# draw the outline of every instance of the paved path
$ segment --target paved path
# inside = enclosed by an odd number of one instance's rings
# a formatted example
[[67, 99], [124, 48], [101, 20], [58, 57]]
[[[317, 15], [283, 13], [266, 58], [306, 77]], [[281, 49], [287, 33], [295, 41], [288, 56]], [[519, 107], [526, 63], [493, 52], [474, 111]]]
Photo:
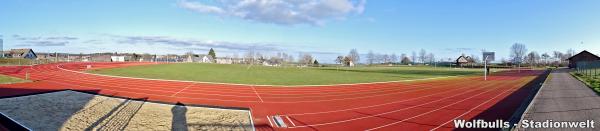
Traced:
[[[567, 69], [559, 69], [561, 70], [556, 70], [551, 73], [544, 86], [535, 99], [532, 107], [526, 113], [523, 120], [527, 120], [544, 121], [548, 120], [559, 121], [580, 121], [593, 120], [597, 123], [594, 124], [595, 129], [551, 129], [554, 130], [580, 130], [585, 131], [600, 130], [600, 96], [598, 95], [584, 84], [569, 74]], [[526, 130], [549, 130], [547, 129], [523, 129]]]

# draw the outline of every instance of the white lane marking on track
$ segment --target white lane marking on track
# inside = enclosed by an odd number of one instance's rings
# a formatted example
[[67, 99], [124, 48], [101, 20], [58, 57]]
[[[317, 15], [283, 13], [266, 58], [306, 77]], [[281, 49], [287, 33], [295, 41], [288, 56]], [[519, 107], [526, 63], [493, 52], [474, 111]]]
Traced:
[[261, 102], [265, 102], [263, 100], [257, 91], [254, 86], [251, 86], [251, 87], [255, 93], [258, 98], [259, 98]]
[[[475, 91], [476, 89], [473, 90], [457, 94], [454, 95], [449, 97], [444, 97], [446, 98], [436, 100], [421, 104], [412, 106], [410, 107], [400, 109], [386, 112], [381, 113], [367, 116], [360, 117], [349, 119], [344, 120], [340, 121], [330, 122], [317, 124], [307, 125], [297, 126], [293, 128], [299, 127], [303, 127], [318, 126], [334, 124], [340, 123], [357, 120], [375, 117], [387, 114], [393, 113], [410, 109], [425, 105], [432, 103], [437, 102], [448, 99], [454, 97], [471, 92]], [[482, 89], [489, 86], [479, 87], [478, 89]], [[477, 95], [482, 94], [486, 92], [484, 92], [480, 93]], [[475, 94], [473, 97], [476, 96]]]
[[266, 116], [269, 122], [269, 124], [272, 128], [273, 126], [273, 124], [269, 116]]
[[440, 94], [446, 93], [452, 91], [459, 90], [465, 88], [469, 88], [467, 87], [460, 87], [462, 88], [458, 88], [435, 93], [417, 97], [407, 99], [403, 99], [398, 101], [394, 101], [386, 103], [379, 104], [367, 106], [351, 108], [349, 108], [338, 110], [325, 111], [319, 112], [304, 113], [288, 114], [285, 115], [289, 115], [294, 116], [303, 115], [321, 114], [328, 113], [339, 112], [352, 110], [368, 108], [376, 107], [381, 106], [393, 104], [397, 103], [402, 102], [408, 101], [415, 100], [422, 98], [433, 96]]
[[[463, 116], [469, 113], [483, 105], [498, 97], [499, 96], [501, 95], [498, 95], [493, 98], [489, 99], [473, 108], [472, 108], [466, 112], [446, 122], [430, 130], [431, 131], [438, 129], [445, 125], [449, 123], [453, 120], [459, 119], [458, 118]], [[503, 94], [507, 92], [508, 90], [506, 91], [499, 94]], [[513, 88], [509, 89], [510, 90]]]
[[[213, 100], [220, 101], [225, 101], [242, 102], [259, 102], [257, 101], [249, 101], [231, 100], [216, 99], [206, 98], [202, 98], [184, 97], [174, 97], [176, 98], [193, 99]], [[155, 96], [166, 96], [164, 95], [151, 94], [143, 93], [133, 92], [117, 90], [109, 89], [104, 89], [106, 90], [114, 91], [119, 92], [124, 92], [128, 93], [141, 94]], [[293, 103], [310, 102], [320, 102], [318, 101], [301, 101], [299, 102], [268, 102], [271, 103]], [[74, 85], [76, 86], [85, 87], [83, 86], [67, 83], [64, 83], [56, 81], [57, 82], [53, 81], [51, 82], [62, 84]], [[99, 89], [103, 89], [103, 88], [86, 87], [84, 88]], [[58, 65], [55, 67], [59, 68]], [[136, 88], [130, 88], [133, 89], [138, 89]], [[394, 94], [399, 94], [397, 93], [391, 93]], [[416, 91], [418, 90], [414, 90], [412, 91]], [[402, 93], [404, 92], [400, 92], [398, 93]], [[172, 96], [168, 96], [166, 97], [170, 97]], [[339, 100], [343, 100], [345, 99], [341, 99]], [[421, 89], [424, 90], [426, 89]], [[64, 70], [63, 68], [62, 70]]]
[[184, 90], [196, 84], [197, 83], [192, 83], [187, 86], [183, 88], [177, 92], [172, 95], [173, 96], [175, 96]]
[[[330, 101], [349, 100], [355, 99], [368, 98], [373, 97], [390, 95], [403, 93], [412, 92], [416, 91], [430, 89], [435, 88], [437, 87], [433, 87], [429, 88], [423, 88], [421, 89], [404, 91], [391, 93], [387, 94], [383, 94], [366, 96], [359, 97], [341, 98], [336, 99], [318, 100], [311, 100], [301, 101], [283, 102], [276, 102], [278, 101], [272, 102], [264, 102], [267, 103], [295, 103], [320, 102]], [[238, 100], [229, 100], [215, 99], [211, 99], [211, 100], [230, 101], [236, 101]], [[178, 98], [179, 98], [198, 99], [200, 98], [182, 97], [175, 97]], [[56, 66], [56, 67], [62, 70], [71, 71], [60, 67], [59, 66], [59, 65]], [[257, 102], [255, 101], [238, 101], [240, 102]], [[148, 94], [146, 93], [138, 93], [134, 92], [132, 93], [141, 94]], [[149, 94], [149, 95], [162, 96], [162, 95]], [[138, 88], [126, 88], [129, 89], [140, 89]], [[72, 71], [70, 72], [74, 72], [78, 73], [80, 72]], [[141, 89], [139, 90], [143, 90], [145, 89]], [[113, 91], [117, 91], [119, 90], [115, 90]], [[125, 92], [127, 91], [123, 91], [121, 92]], [[218, 96], [223, 96], [221, 95], [220, 95]], [[204, 99], [209, 99], [207, 98], [206, 98]]]
[[[48, 79], [43, 81], [46, 81], [59, 84], [67, 85], [71, 85], [85, 88], [92, 89], [99, 89], [111, 91], [127, 93], [138, 94], [154, 96], [173, 97], [171, 96], [167, 95], [163, 95], [153, 94], [134, 92], [126, 91], [112, 89], [100, 88], [95, 87], [83, 86], [75, 84], [70, 83], [66, 83], [58, 81]], [[253, 101], [235, 100], [229, 100], [219, 99], [205, 98], [187, 97], [174, 97], [173, 98], [193, 99], [210, 100], [218, 101], [235, 102], [259, 102], [257, 101]], [[139, 89], [137, 88], [127, 88], [130, 89]]]
[[274, 87], [272, 86], [279, 87], [301, 87], [322, 86], [338, 86], [359, 85], [377, 84], [386, 83], [407, 82], [415, 81], [428, 80], [440, 79], [447, 78], [460, 77], [465, 75], [448, 76], [417, 79], [403, 80], [394, 81], [374, 82], [363, 83], [343, 84], [322, 85], [295, 85], [291, 86], [279, 85], [261, 85], [241, 84], [229, 83], [209, 82], [192, 81], [180, 80], [175, 80], [161, 79], [143, 78], [129, 77], [121, 76], [117, 76], [100, 74], [96, 74], [84, 72], [77, 71], [73, 70], [65, 69], [61, 67], [57, 66], [59, 68], [67, 71], [86, 74], [101, 76], [112, 77], [120, 78], [141, 79], [146, 80], [167, 81], [183, 82], [204, 83], [211, 84], [232, 85], [253, 86], [265, 86]]
[[[442, 109], [446, 108], [459, 103], [480, 95], [484, 93], [492, 91], [493, 90], [488, 90], [490, 91], [483, 92], [479, 94], [475, 95], [472, 96], [459, 101], [453, 103], [439, 108], [428, 112], [424, 113], [399, 121], [391, 123], [381, 126], [376, 127], [374, 128], [368, 129], [365, 131], [370, 131], [379, 129], [393, 125], [407, 121], [411, 119], [412, 119], [429, 114], [430, 113], [441, 110]], [[506, 92], [510, 91], [512, 88], [506, 90], [492, 98], [490, 99], [493, 99], [497, 97]]]
[[[150, 89], [134, 88], [122, 87], [118, 85], [112, 86], [109, 85], [115, 85], [113, 84], [103, 84], [110, 87], [124, 88], [127, 89], [135, 89], [140, 90], [153, 91], [164, 92], [173, 93], [177, 93], [173, 91], [167, 91], [154, 89]], [[217, 94], [211, 93], [184, 93], [187, 94], [200, 94], [216, 96], [220, 96], [235, 97], [256, 97], [254, 96], [248, 96], [232, 95]], [[94, 83], [99, 83], [97, 82], [91, 82]], [[198, 84], [196, 83], [191, 83], [194, 84]], [[47, 72], [46, 74], [48, 74]], [[67, 81], [66, 79], [65, 81]]]
[[290, 121], [290, 122], [294, 128], [296, 126], [294, 122], [290, 119], [290, 117], [286, 115], [287, 120]]

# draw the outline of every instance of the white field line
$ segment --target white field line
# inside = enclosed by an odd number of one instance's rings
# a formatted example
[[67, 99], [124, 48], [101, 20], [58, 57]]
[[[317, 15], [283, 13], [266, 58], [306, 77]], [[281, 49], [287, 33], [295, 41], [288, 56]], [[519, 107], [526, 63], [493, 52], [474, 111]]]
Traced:
[[66, 69], [59, 67], [62, 65], [57, 65], [58, 68], [64, 70], [72, 72], [87, 74], [92, 75], [121, 78], [137, 79], [146, 80], [164, 81], [183, 82], [189, 82], [196, 83], [211, 84], [228, 85], [249, 86], [257, 86], [278, 87], [303, 87], [324, 86], [342, 86], [357, 85], [376, 84], [387, 83], [406, 82], [415, 81], [430, 80], [447, 78], [460, 77], [465, 75], [447, 76], [439, 77], [435, 77], [419, 79], [402, 80], [394, 81], [374, 82], [361, 83], [343, 84], [319, 85], [293, 85], [289, 86], [285, 85], [262, 85], [242, 84], [229, 83], [211, 82], [190, 81], [182, 80], [175, 80], [161, 79], [145, 78], [127, 77], [123, 76], [119, 76], [100, 74], [96, 74]]
[[287, 120], [290, 121], [290, 122], [294, 128], [296, 126], [294, 122], [289, 118], [290, 117], [286, 115]]
[[273, 124], [269, 116], [266, 116], [269, 122], [269, 124], [272, 128], [273, 126]]
[[[206, 100], [223, 101], [228, 102], [259, 102], [257, 101], [253, 101], [235, 100], [229, 100], [219, 99], [205, 98], [187, 97], [175, 97], [168, 95], [164, 95], [152, 94], [135, 92], [118, 90], [101, 88], [85, 86], [78, 85], [76, 84], [66, 83], [58, 81], [50, 80], [52, 79], [46, 79], [48, 80], [43, 80], [45, 81], [59, 84], [76, 86], [85, 88], [90, 89], [99, 89], [104, 90], [113, 91], [117, 93], [121, 92], [122, 93], [143, 94], [141, 95], [158, 96], [164, 97], [179, 98], [189, 99]], [[129, 89], [139, 89], [137, 88], [126, 88]], [[160, 92], [159, 90], [158, 92]]]
[[58, 84], [69, 85], [77, 86], [89, 89], [99, 89], [104, 90], [113, 91], [116, 93], [128, 93], [145, 95], [154, 96], [168, 97], [177, 98], [191, 99], [204, 100], [222, 101], [229, 102], [259, 102], [257, 101], [253, 101], [235, 100], [229, 100], [219, 99], [205, 98], [187, 97], [175, 97], [168, 95], [163, 95], [153, 94], [134, 92], [126, 91], [110, 89], [99, 88], [93, 87], [89, 87], [73, 84], [68, 83], [64, 83], [56, 81], [44, 80], [46, 81], [56, 83]]
[[[395, 122], [373, 128], [365, 130], [366, 131], [370, 131], [379, 129], [393, 125], [407, 121], [412, 119], [426, 115], [436, 111], [438, 111], [451, 106], [475, 97], [485, 93], [493, 91], [494, 90], [488, 90], [490, 91], [483, 92], [461, 100], [445, 106], [438, 108], [434, 110], [417, 115], [409, 118], [404, 119], [400, 121]], [[494, 99], [499, 96], [509, 91], [514, 88], [515, 87], [508, 89], [497, 95], [490, 99]]]
[[[145, 90], [146, 91], [154, 91], [166, 93], [175, 93], [177, 92], [171, 91], [167, 91], [154, 89], [136, 88], [127, 87], [123, 87], [119, 85], [112, 84], [106, 83], [101, 83], [104, 85], [102, 86], [115, 87], [127, 89]], [[210, 93], [185, 93], [188, 94], [199, 94], [215, 96], [219, 96], [234, 97], [255, 97], [253, 96], [249, 96], [231, 95], [224, 94]], [[100, 82], [90, 81], [85, 81], [88, 82], [94, 83], [98, 83]], [[55, 74], [52, 76], [61, 76]], [[69, 80], [63, 80], [66, 81], [71, 81]], [[193, 84], [198, 84], [196, 83], [190, 83]], [[36, 70], [37, 71], [36, 69], [32, 69], [32, 70]], [[46, 73], [44, 74], [48, 74], [50, 73]], [[77, 81], [80, 82], [82, 81]], [[139, 87], [138, 85], [137, 87]]]
[[410, 98], [408, 99], [403, 99], [398, 101], [394, 101], [386, 103], [379, 104], [367, 106], [351, 108], [349, 108], [337, 110], [326, 111], [318, 112], [305, 113], [287, 114], [288, 115], [295, 116], [302, 115], [306, 115], [319, 114], [330, 113], [346, 111], [360, 109], [369, 108], [387, 105], [403, 102], [415, 100], [427, 97], [429, 97], [445, 93], [453, 91], [460, 90], [466, 88], [472, 88], [467, 86], [468, 87], [462, 86], [464, 87], [449, 90], [441, 91], [443, 92], [438, 92], [422, 96]]
[[261, 102], [265, 102], [263, 100], [257, 91], [254, 86], [251, 86], [251, 87], [255, 93], [258, 98], [259, 98]]
[[254, 120], [252, 119], [254, 119], [252, 115], [252, 108], [248, 107], [250, 109], [248, 111], [250, 123], [252, 126], [252, 131], [256, 131], [254, 123]]
[[[391, 111], [381, 113], [377, 114], [360, 117], [349, 119], [338, 121], [323, 123], [317, 124], [305, 125], [293, 127], [294, 128], [304, 127], [319, 126], [328, 125], [346, 122], [358, 120], [362, 119], [371, 118], [387, 114], [389, 114], [393, 113], [410, 109], [425, 105], [444, 100], [461, 95], [472, 92], [478, 90], [476, 89], [472, 89], [471, 91], [468, 91], [451, 96], [436, 100], [425, 103], [419, 104], [420, 105], [415, 105], [408, 107]], [[479, 93], [479, 94], [471, 96], [472, 97], [477, 96], [484, 93], [491, 91], [491, 90], [488, 91]], [[484, 87], [477, 88], [479, 89], [482, 89], [489, 86], [484, 86]]]
[[[440, 88], [438, 87], [432, 87], [430, 88], [425, 88], [414, 90], [403, 91], [386, 94], [382, 94], [366, 96], [357, 97], [343, 98], [332, 99], [322, 100], [310, 100], [302, 101], [284, 102], [264, 102], [267, 103], [298, 103], [315, 102], [334, 101], [343, 100], [348, 100], [366, 98], [381, 96], [384, 96], [398, 94], [402, 93], [413, 92], [417, 91], [430, 89], [435, 88]], [[232, 96], [230, 95], [216, 95], [218, 96]], [[140, 88], [125, 88], [128, 89], [138, 89]], [[181, 98], [190, 98], [188, 97], [178, 97]], [[147, 90], [149, 89], [139, 89], [141, 90]], [[217, 94], [213, 94], [215, 95]]]
[[187, 86], [183, 88], [171, 96], [175, 96], [184, 90], [196, 84], [197, 83], [192, 83]]
[[[310, 96], [278, 96], [268, 97], [271, 98], [305, 98], [309, 97], [311, 98], [318, 97], [322, 97], [341, 96], [346, 96], [350, 95], [365, 94], [363, 93], [365, 92], [369, 93], [384, 92], [388, 92], [389, 90], [385, 89], [388, 91], [380, 90], [381, 91], [365, 90], [362, 92], [341, 94], [331, 94], [315, 96], [312, 96], [313, 93], [309, 94], [305, 94]], [[184, 93], [187, 94], [200, 94], [207, 95], [220, 96], [239, 97], [255, 97], [253, 96], [245, 96], [226, 94], [219, 94], [225, 91], [221, 91], [217, 93], [206, 93], [188, 92]], [[414, 88], [405, 88], [408, 89], [413, 89], [420, 88], [420, 86], [414, 85], [407, 85], [405, 86], [410, 86]], [[86, 79], [86, 80], [94, 83], [98, 83], [98, 80], [94, 79], [93, 81], [89, 81], [92, 79], [90, 78]], [[152, 89], [139, 89], [141, 90], [145, 90], [156, 91]], [[201, 90], [204, 92], [213, 92], [215, 91], [211, 91]], [[105, 79], [102, 81], [110, 81], [109, 79]], [[127, 88], [129, 89], [138, 89], [140, 88]], [[77, 73], [75, 74], [85, 75], [87, 74], [84, 74]], [[117, 86], [120, 88], [126, 88], [126, 87]], [[240, 94], [245, 95], [247, 94], [237, 93], [235, 94]], [[132, 83], [133, 86], [136, 83]], [[396, 90], [398, 89], [394, 89], [392, 90]], [[256, 90], [255, 87], [254, 90]], [[114, 84], [109, 84], [112, 85]], [[163, 90], [158, 90], [161, 91]]]
[[[324, 100], [312, 100], [302, 101], [282, 102], [264, 102], [267, 103], [299, 103], [316, 102], [333, 101], [344, 100], [348, 100], [366, 98], [373, 97], [390, 95], [404, 93], [417, 91], [421, 90], [432, 89], [430, 88], [423, 88], [423, 89], [404, 91], [387, 94], [384, 94], [368, 96], [359, 97], [345, 98], [332, 99]], [[259, 102], [257, 101], [251, 101], [231, 100], [217, 99], [205, 98], [185, 97], [174, 97], [177, 98], [196, 99], [211, 100], [235, 102]], [[110, 89], [103, 89], [112, 91], [129, 93], [140, 94], [155, 96], [161, 96], [172, 97], [172, 96], [143, 93], [125, 91]], [[75, 85], [75, 84], [66, 83], [62, 83], [57, 81], [53, 81], [56, 83], [72, 85]], [[129, 89], [149, 90], [150, 89], [130, 88], [125, 89]], [[88, 87], [87, 88], [98, 89], [102, 89], [104, 88], [100, 88]], [[164, 91], [156, 90], [152, 90], [152, 91], [161, 92], [166, 92]], [[76, 85], [77, 86], [83, 87], [85, 86]], [[218, 95], [221, 96], [225, 96], [223, 95]], [[436, 87], [431, 87], [434, 88]]]
[[360, 107], [348, 109], [337, 110], [331, 111], [317, 112], [309, 113], [291, 114], [287, 114], [290, 115], [298, 115], [315, 114], [330, 113], [334, 112], [338, 112], [350, 110], [366, 108], [374, 107], [379, 106], [387, 105], [400, 102], [416, 99], [417, 99], [421, 98], [435, 95], [448, 92], [451, 91], [458, 90], [464, 88], [470, 88], [468, 87], [461, 87], [463, 88], [459, 88], [452, 90], [448, 90], [441, 92], [433, 94], [430, 94], [428, 95], [415, 98], [408, 99], [400, 101], [393, 102], [387, 103], [376, 105], [368, 106], [364, 107]]

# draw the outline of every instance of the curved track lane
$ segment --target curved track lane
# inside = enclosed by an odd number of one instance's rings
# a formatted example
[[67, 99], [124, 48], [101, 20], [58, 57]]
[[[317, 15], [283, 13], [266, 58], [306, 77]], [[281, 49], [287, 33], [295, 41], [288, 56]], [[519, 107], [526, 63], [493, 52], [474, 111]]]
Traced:
[[[131, 98], [145, 98], [151, 101], [227, 107], [246, 108], [251, 110], [256, 130], [334, 130], [339, 129], [362, 130], [392, 130], [405, 129], [428, 130], [449, 130], [453, 129], [451, 121], [455, 119], [468, 119], [487, 117], [480, 114], [498, 107], [499, 103], [508, 99], [513, 100], [525, 99], [526, 94], [513, 95], [527, 88], [523, 86], [542, 73], [542, 71], [525, 70], [520, 72], [509, 71], [490, 76], [488, 81], [482, 81], [482, 77], [464, 77], [398, 82], [295, 87], [260, 86], [165, 80], [116, 77], [84, 73], [88, 64], [95, 68], [110, 68], [153, 64], [157, 63], [60, 63], [30, 66], [12, 66], [0, 67], [1, 74], [24, 78], [26, 71], [34, 82], [0, 85], [0, 89], [22, 89], [55, 90], [70, 89], [90, 92], [113, 96]], [[511, 107], [503, 112], [504, 116], [494, 116], [498, 118], [507, 119], [519, 102], [501, 108]], [[275, 125], [273, 116], [279, 116], [288, 127], [282, 128]]]

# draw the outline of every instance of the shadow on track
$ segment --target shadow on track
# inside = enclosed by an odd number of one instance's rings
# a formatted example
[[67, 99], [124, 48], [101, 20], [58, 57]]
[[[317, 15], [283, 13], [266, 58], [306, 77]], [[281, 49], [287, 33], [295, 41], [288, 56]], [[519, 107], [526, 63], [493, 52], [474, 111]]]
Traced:
[[176, 131], [188, 131], [187, 119], [186, 115], [187, 111], [187, 107], [183, 104], [178, 102], [175, 106], [173, 106], [171, 110], [172, 114], [172, 123], [171, 130]]
[[[468, 121], [476, 119], [481, 119], [487, 121], [503, 120], [510, 122], [510, 125], [512, 125], [520, 120], [520, 117], [526, 109], [528, 104], [533, 100], [533, 97], [538, 91], [550, 72], [551, 71], [547, 71], [537, 76], [537, 77], [509, 95], [491, 107], [484, 111], [478, 114], [474, 117]], [[461, 131], [468, 130], [466, 131], [477, 130], [477, 131], [484, 130], [490, 130], [499, 131], [499, 127], [494, 129], [454, 129], [456, 130]], [[525, 76], [532, 76], [533, 73], [529, 73], [525, 72]], [[510, 75], [515, 75], [514, 73]]]

